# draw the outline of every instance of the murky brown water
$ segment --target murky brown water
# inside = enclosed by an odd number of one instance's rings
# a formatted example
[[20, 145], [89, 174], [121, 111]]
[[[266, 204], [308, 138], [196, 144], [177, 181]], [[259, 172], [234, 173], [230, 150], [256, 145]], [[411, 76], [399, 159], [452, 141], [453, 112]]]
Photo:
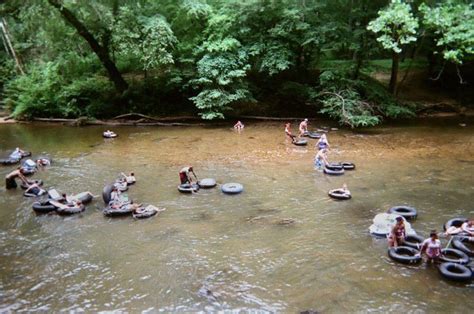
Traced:
[[[474, 121], [467, 121], [467, 127], [460, 127], [457, 120], [440, 125], [438, 120], [402, 126], [388, 126], [362, 131], [339, 130], [328, 134], [332, 149], [330, 159], [356, 162], [357, 169], [340, 177], [329, 177], [313, 170], [314, 139], [306, 149], [293, 146], [284, 139], [282, 123], [248, 123], [241, 134], [219, 127], [159, 128], [122, 127], [113, 129], [121, 136], [114, 140], [101, 139], [102, 127], [79, 128], [50, 125], [0, 125], [0, 151], [4, 153], [18, 145], [36, 154], [47, 153], [54, 159], [52, 167], [35, 175], [49, 186], [69, 193], [90, 190], [96, 194], [121, 171], [135, 171], [138, 183], [129, 189], [129, 196], [135, 200], [168, 208], [156, 217], [141, 221], [105, 218], [101, 213], [102, 199], [95, 200], [80, 216], [64, 217], [51, 215], [37, 216], [31, 209], [32, 200], [23, 197], [20, 190], [0, 190], [0, 310], [84, 310], [89, 312], [113, 310], [140, 311], [183, 311], [248, 310], [294, 312], [311, 309], [326, 312], [384, 311], [407, 312], [467, 312], [474, 307], [473, 284], [452, 284], [441, 279], [434, 267], [408, 267], [393, 263], [386, 255], [386, 241], [374, 239], [368, 235], [368, 228], [374, 215], [395, 205], [408, 204], [419, 209], [419, 219], [412, 224], [419, 234], [425, 235], [433, 228], [440, 229], [444, 222], [454, 216], [474, 216], [472, 196], [474, 191]], [[176, 189], [179, 168], [189, 163], [194, 165], [198, 177], [215, 177], [219, 183], [240, 182], [246, 187], [244, 193], [235, 196], [223, 195], [219, 189], [201, 190], [197, 195], [182, 195]], [[326, 196], [329, 189], [341, 186], [345, 181], [352, 191], [353, 200], [337, 203]], [[293, 225], [279, 224], [283, 219], [294, 219]], [[0, 167], [0, 175], [4, 176], [12, 168]]]

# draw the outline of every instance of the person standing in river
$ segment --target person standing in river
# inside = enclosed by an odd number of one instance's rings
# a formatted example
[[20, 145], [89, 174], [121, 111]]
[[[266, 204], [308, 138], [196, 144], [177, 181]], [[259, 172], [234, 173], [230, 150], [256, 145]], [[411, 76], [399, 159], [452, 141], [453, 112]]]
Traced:
[[320, 171], [322, 171], [325, 166], [329, 163], [327, 157], [327, 149], [321, 149], [323, 150], [319, 150], [315, 156], [314, 162], [315, 168], [316, 169]]
[[318, 150], [327, 149], [331, 146], [329, 145], [326, 134], [322, 134], [320, 138], [316, 144], [317, 145], [315, 145]]
[[300, 131], [299, 135], [300, 137], [304, 135], [304, 134], [308, 132], [308, 128], [307, 130], [308, 124], [308, 120], [306, 117], [299, 125], [299, 133]]
[[290, 138], [292, 142], [295, 142], [296, 140], [296, 136], [291, 133], [291, 125], [290, 123], [286, 123], [285, 126], [285, 134]]
[[432, 230], [430, 234], [430, 238], [425, 239], [422, 243], [420, 254], [425, 253], [427, 257], [426, 263], [430, 263], [428, 262], [433, 262], [437, 263], [439, 258], [441, 255], [441, 243], [438, 237], [436, 230]]
[[197, 177], [193, 170], [193, 167], [191, 166], [187, 166], [183, 168], [182, 168], [179, 173], [179, 176], [181, 184], [187, 184], [185, 183], [192, 184], [193, 182], [190, 172], [191, 173], [192, 173], [197, 183]]
[[11, 172], [5, 177], [6, 179], [6, 189], [12, 189], [17, 187], [17, 183], [16, 183], [15, 179], [18, 178], [27, 186], [31, 184], [28, 180], [24, 175], [24, 170], [20, 167], [17, 168], [17, 169]]

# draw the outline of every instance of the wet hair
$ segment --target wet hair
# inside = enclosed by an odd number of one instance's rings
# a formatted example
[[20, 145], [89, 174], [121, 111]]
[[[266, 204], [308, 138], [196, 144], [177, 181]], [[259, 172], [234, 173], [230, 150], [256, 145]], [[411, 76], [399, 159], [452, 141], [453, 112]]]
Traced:
[[403, 218], [400, 216], [399, 215], [396, 219], [397, 222], [403, 221]]
[[437, 238], [437, 231], [435, 230], [431, 230], [430, 235], [430, 237], [436, 236]]

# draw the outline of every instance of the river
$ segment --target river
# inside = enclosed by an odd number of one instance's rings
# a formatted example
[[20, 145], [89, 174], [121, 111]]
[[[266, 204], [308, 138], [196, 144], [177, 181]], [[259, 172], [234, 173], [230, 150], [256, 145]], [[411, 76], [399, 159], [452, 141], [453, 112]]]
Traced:
[[[474, 121], [464, 121], [435, 119], [383, 126], [364, 130], [338, 130], [327, 133], [331, 147], [329, 159], [335, 161], [353, 161], [357, 168], [339, 177], [330, 177], [313, 169], [314, 140], [306, 147], [293, 147], [283, 135], [283, 123], [247, 123], [242, 134], [221, 126], [171, 127], [116, 127], [119, 138], [107, 140], [100, 137], [104, 127], [73, 127], [43, 124], [0, 125], [0, 152], [5, 155], [17, 146], [33, 152], [33, 156], [48, 155], [53, 159], [52, 166], [34, 175], [46, 185], [68, 193], [87, 191], [100, 194], [104, 185], [114, 180], [120, 172], [135, 171], [138, 183], [130, 188], [127, 195], [136, 201], [167, 208], [157, 216], [146, 220], [104, 217], [101, 212], [104, 205], [101, 198], [94, 200], [82, 214], [74, 216], [36, 215], [31, 208], [32, 200], [22, 196], [22, 190], [0, 190], [0, 311], [75, 311], [184, 312], [229, 310], [238, 311], [298, 312], [308, 310], [324, 312], [467, 312], [474, 307], [473, 284], [459, 284], [444, 281], [433, 266], [403, 266], [388, 259], [386, 240], [372, 238], [367, 232], [373, 217], [395, 205], [411, 205], [418, 209], [419, 217], [411, 224], [420, 235], [427, 236], [431, 229], [441, 230], [443, 223], [454, 216], [474, 217]], [[177, 191], [179, 168], [192, 163], [199, 178], [215, 178], [219, 183], [238, 182], [244, 185], [244, 193], [237, 195], [224, 195], [219, 188], [199, 191], [196, 195], [184, 195]], [[346, 182], [354, 197], [348, 201], [335, 201], [328, 198], [327, 191]], [[4, 177], [13, 168], [1, 166], [0, 173]]]

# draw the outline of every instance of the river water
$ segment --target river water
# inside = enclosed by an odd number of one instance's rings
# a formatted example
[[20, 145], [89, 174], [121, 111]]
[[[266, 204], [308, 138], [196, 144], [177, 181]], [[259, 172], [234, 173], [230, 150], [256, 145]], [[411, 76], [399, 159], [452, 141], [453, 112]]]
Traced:
[[[118, 139], [102, 140], [103, 127], [72, 127], [42, 124], [0, 125], [0, 152], [4, 155], [17, 146], [33, 152], [34, 156], [47, 155], [53, 158], [52, 166], [34, 176], [43, 180], [45, 185], [69, 193], [88, 191], [100, 194], [104, 185], [115, 179], [120, 172], [135, 171], [138, 182], [128, 190], [129, 198], [167, 209], [149, 220], [136, 221], [131, 218], [106, 218], [100, 213], [104, 205], [100, 197], [89, 204], [85, 212], [77, 216], [37, 215], [31, 209], [32, 199], [24, 198], [20, 190], [0, 190], [0, 311], [104, 311], [119, 310], [135, 312], [206, 311], [228, 310], [239, 311], [297, 312], [307, 310], [327, 312], [467, 312], [474, 307], [473, 284], [453, 284], [442, 279], [434, 267], [422, 265], [409, 267], [394, 263], [387, 256], [386, 241], [372, 238], [367, 232], [373, 217], [394, 205], [411, 205], [418, 209], [419, 217], [412, 225], [419, 234], [426, 236], [432, 228], [440, 230], [444, 221], [457, 216], [474, 216], [472, 196], [474, 191], [474, 121], [427, 120], [401, 125], [391, 125], [365, 130], [339, 130], [328, 133], [331, 149], [329, 160], [356, 162], [357, 169], [340, 177], [327, 176], [313, 169], [314, 140], [306, 147], [294, 147], [283, 137], [283, 123], [248, 123], [241, 134], [224, 127], [117, 127]], [[199, 191], [196, 195], [182, 195], [177, 190], [179, 168], [192, 163], [198, 176], [215, 178], [219, 183], [238, 182], [245, 186], [241, 195], [224, 195], [219, 188]], [[348, 201], [335, 201], [327, 198], [327, 191], [347, 183], [354, 197]], [[5, 176], [13, 167], [0, 167], [0, 175]]]

